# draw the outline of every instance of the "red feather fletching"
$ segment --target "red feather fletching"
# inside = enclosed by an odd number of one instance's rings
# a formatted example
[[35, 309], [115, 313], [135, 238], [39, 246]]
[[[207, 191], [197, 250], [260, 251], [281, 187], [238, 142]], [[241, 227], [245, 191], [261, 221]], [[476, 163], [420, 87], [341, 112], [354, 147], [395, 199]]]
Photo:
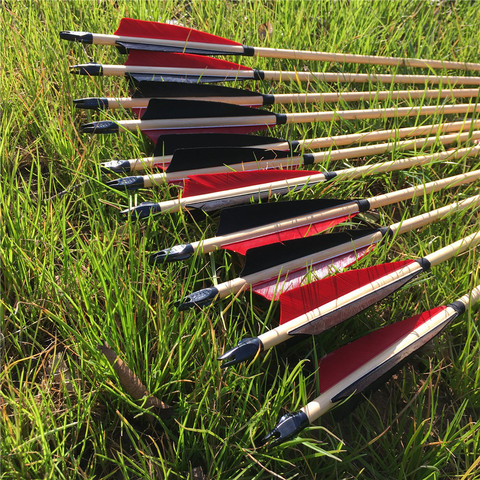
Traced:
[[[373, 249], [375, 245], [371, 245], [339, 256], [333, 259], [329, 259], [304, 268], [289, 272], [287, 275], [256, 284], [251, 288], [255, 293], [260, 295], [269, 300], [279, 300], [284, 303], [283, 296], [299, 289], [299, 287], [303, 288], [310, 282], [324, 278], [346, 268], [365, 256]], [[291, 311], [292, 319], [301, 314], [303, 310], [299, 309]], [[280, 324], [289, 320], [282, 320], [281, 316]], [[282, 316], [284, 310], [282, 302]]]
[[241, 44], [224, 38], [194, 29], [181, 26], [157, 22], [140, 20], [128, 18], [122, 18], [118, 28], [113, 34], [123, 36], [158, 39], [163, 39], [181, 41], [187, 41], [201, 43], [205, 43], [229, 45], [241, 45]]
[[199, 55], [179, 53], [145, 51], [139, 50], [131, 50], [128, 55], [125, 65], [134, 66], [162, 67], [183, 68], [210, 69], [233, 70], [233, 71], [244, 70], [251, 71], [251, 68], [232, 62], [215, 58]]
[[352, 373], [373, 358], [430, 319], [448, 307], [441, 306], [415, 316], [387, 326], [373, 332], [355, 341], [343, 346], [324, 357], [319, 364], [320, 390], [324, 392]]
[[281, 295], [280, 299], [281, 305], [281, 315], [280, 324], [283, 324], [303, 314], [313, 310], [374, 281], [414, 262], [414, 260], [402, 261], [382, 264], [362, 269], [349, 271], [332, 276], [289, 291]]
[[185, 188], [182, 196], [187, 197], [240, 188], [255, 185], [259, 185], [293, 178], [318, 175], [320, 172], [297, 170], [263, 170], [259, 171], [253, 171], [231, 172], [216, 174], [191, 175], [185, 182]]

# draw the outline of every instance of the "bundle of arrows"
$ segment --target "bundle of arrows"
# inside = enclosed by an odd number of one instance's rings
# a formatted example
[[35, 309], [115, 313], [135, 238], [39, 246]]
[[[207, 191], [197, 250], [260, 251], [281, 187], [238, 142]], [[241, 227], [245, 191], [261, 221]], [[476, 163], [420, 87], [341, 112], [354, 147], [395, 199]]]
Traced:
[[[480, 231], [420, 258], [349, 270], [386, 238], [393, 241], [397, 236], [480, 205], [480, 195], [464, 198], [454, 203], [389, 225], [369, 229], [343, 228], [340, 233], [322, 233], [365, 212], [479, 181], [480, 170], [467, 169], [460, 174], [361, 199], [314, 199], [267, 202], [271, 198], [328, 182], [335, 184], [447, 162], [467, 163], [467, 159], [479, 155], [478, 88], [455, 88], [460, 85], [480, 86], [480, 76], [446, 74], [446, 69], [480, 72], [480, 64], [413, 58], [402, 58], [253, 47], [181, 26], [123, 18], [114, 35], [67, 31], [60, 32], [61, 39], [91, 44], [112, 45], [128, 55], [124, 65], [80, 64], [71, 67], [72, 73], [91, 76], [124, 76], [134, 91], [130, 97], [108, 96], [75, 99], [76, 108], [108, 111], [109, 119], [82, 124], [82, 133], [141, 132], [153, 141], [154, 149], [151, 157], [104, 161], [100, 166], [103, 173], [148, 172], [144, 175], [126, 176], [104, 182], [111, 189], [129, 191], [174, 183], [182, 189], [178, 199], [134, 203], [121, 212], [127, 217], [143, 218], [157, 213], [173, 213], [183, 210], [222, 211], [216, 236], [166, 248], [150, 255], [150, 263], [158, 265], [224, 249], [245, 256], [243, 270], [238, 277], [192, 293], [176, 304], [180, 310], [207, 306], [215, 301], [249, 289], [271, 301], [279, 300], [281, 312], [280, 325], [253, 338], [246, 338], [219, 357], [225, 368], [250, 359], [296, 335], [318, 335], [392, 294], [432, 267], [475, 247], [480, 241]], [[480, 285], [458, 300], [372, 332], [328, 354], [318, 365], [321, 395], [295, 413], [284, 415], [272, 431], [262, 439], [262, 444], [275, 445], [297, 434], [336, 404], [362, 392], [440, 332], [480, 297]], [[352, 133], [297, 140], [255, 135], [251, 133], [284, 125], [385, 119], [418, 118], [436, 116], [436, 123], [378, 130], [366, 129]], [[359, 64], [394, 67], [391, 73], [351, 73], [259, 70], [214, 57], [228, 55]], [[310, 82], [307, 93], [271, 94], [210, 84], [238, 80]], [[339, 104], [384, 101], [408, 101], [408, 106], [377, 108], [339, 109]], [[312, 92], [312, 86], [321, 91], [322, 82], [369, 85], [366, 91]], [[260, 107], [283, 105], [303, 108], [310, 104], [314, 109], [334, 104], [333, 110], [277, 113]], [[363, 160], [360, 166], [324, 171], [314, 168], [336, 160]], [[401, 159], [369, 163], [367, 157], [402, 151], [415, 152]], [[398, 73], [397, 68], [425, 68], [430, 74]], [[112, 120], [112, 113], [130, 111], [136, 118]], [[441, 152], [420, 154], [416, 151], [432, 146], [443, 147]], [[393, 90], [395, 84], [419, 85], [424, 88]], [[443, 116], [461, 116], [446, 122]], [[434, 100], [434, 105], [424, 105], [425, 100]]]

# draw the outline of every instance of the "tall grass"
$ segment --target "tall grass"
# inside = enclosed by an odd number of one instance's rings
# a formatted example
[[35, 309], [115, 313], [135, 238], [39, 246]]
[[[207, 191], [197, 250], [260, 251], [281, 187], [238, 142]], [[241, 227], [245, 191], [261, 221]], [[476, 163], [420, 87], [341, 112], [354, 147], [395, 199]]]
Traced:
[[[478, 256], [473, 251], [441, 265], [380, 304], [320, 336], [280, 346], [251, 363], [222, 370], [217, 357], [244, 337], [257, 335], [278, 323], [278, 308], [246, 294], [199, 311], [178, 312], [172, 304], [195, 289], [238, 276], [242, 260], [224, 251], [159, 268], [148, 265], [148, 252], [215, 234], [215, 218], [192, 221], [188, 213], [150, 218], [144, 222], [123, 221], [116, 213], [130, 203], [169, 198], [177, 192], [164, 187], [129, 196], [103, 188], [98, 163], [106, 159], [142, 157], [151, 153], [150, 143], [137, 135], [93, 136], [79, 134], [79, 124], [91, 119], [127, 113], [87, 113], [74, 110], [74, 97], [125, 95], [127, 90], [125, 79], [75, 77], [68, 73], [68, 65], [87, 62], [122, 63], [125, 59], [112, 48], [68, 43], [59, 39], [58, 30], [80, 30], [112, 34], [122, 16], [151, 20], [172, 20], [251, 45], [478, 62], [480, 8], [477, 3], [455, 2], [166, 1], [108, 1], [87, 2], [2, 1], [0, 39], [2, 66], [0, 93], [2, 105], [0, 146], [1, 164], [2, 346], [1, 391], [2, 478], [198, 478], [201, 470], [206, 478], [344, 478], [479, 479], [480, 423], [480, 375], [478, 315], [473, 309], [454, 322], [447, 331], [343, 419], [327, 415], [294, 439], [273, 450], [257, 449], [254, 441], [272, 428], [281, 414], [297, 409], [319, 394], [314, 363], [325, 353], [376, 328], [455, 299], [478, 283]], [[445, 221], [382, 243], [359, 266], [425, 255], [476, 230], [478, 211], [471, 209]], [[464, 172], [480, 166], [476, 157], [371, 178], [306, 189], [287, 198], [322, 196], [341, 198], [362, 197]], [[353, 121], [280, 127], [271, 134], [297, 139], [443, 121], [443, 117]], [[124, 391], [110, 365], [96, 347], [105, 340], [143, 381], [148, 391], [175, 408], [172, 419], [151, 411]], [[475, 184], [382, 209], [351, 224], [386, 225], [477, 193]], [[239, 61], [255, 68], [367, 72], [413, 73], [411, 69], [299, 62], [245, 57]], [[376, 90], [379, 85], [263, 84], [247, 86], [266, 93], [368, 89]], [[307, 109], [375, 108], [436, 102], [391, 101], [311, 106]], [[441, 150], [439, 145], [413, 153], [395, 152], [368, 160], [373, 162]], [[87, 179], [93, 180], [70, 195], [44, 201], [65, 187]], [[332, 170], [359, 163], [345, 161], [321, 165]], [[258, 27], [269, 21], [273, 34], [263, 38]], [[303, 111], [305, 107], [285, 106], [276, 111]]]

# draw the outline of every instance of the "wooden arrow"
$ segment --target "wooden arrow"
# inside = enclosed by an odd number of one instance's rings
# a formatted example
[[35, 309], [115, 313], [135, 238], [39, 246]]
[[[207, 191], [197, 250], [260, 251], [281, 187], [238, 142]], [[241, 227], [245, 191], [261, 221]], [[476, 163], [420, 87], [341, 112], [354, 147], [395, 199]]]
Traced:
[[126, 189], [131, 190], [160, 186], [166, 183], [177, 183], [195, 175], [278, 168], [288, 168], [311, 165], [327, 161], [335, 161], [347, 159], [358, 159], [393, 151], [414, 150], [430, 146], [438, 143], [445, 145], [469, 141], [480, 140], [480, 130], [466, 133], [443, 135], [396, 142], [383, 143], [366, 146], [311, 153], [306, 153], [299, 155], [291, 155], [287, 152], [254, 148], [247, 149], [243, 147], [203, 148], [177, 150], [173, 155], [170, 163], [165, 172], [141, 176], [123, 177], [107, 182], [108, 186], [120, 190]]
[[[394, 224], [389, 227], [372, 230], [355, 230], [334, 234], [320, 235], [254, 248], [247, 251], [244, 267], [238, 278], [192, 293], [176, 305], [182, 310], [198, 306], [208, 305], [214, 301], [250, 288], [255, 292], [270, 300], [276, 299], [287, 291], [300, 285], [304, 282], [307, 271], [316, 278], [322, 278], [329, 275], [330, 271], [339, 271], [354, 263], [371, 251], [374, 246], [386, 235], [398, 235], [441, 219], [455, 211], [480, 204], [480, 194], [460, 202]], [[298, 322], [285, 327], [286, 322], [277, 329], [285, 328], [284, 336], [293, 331], [304, 334], [311, 330], [299, 328], [314, 320], [317, 330], [319, 323], [315, 321], [316, 313], [311, 316], [307, 313], [298, 318]], [[261, 341], [266, 349], [286, 338], [281, 336], [276, 329], [269, 339], [270, 343]], [[421, 266], [416, 264], [411, 270], [418, 273]], [[447, 252], [443, 250], [439, 258], [444, 259]], [[431, 264], [436, 264], [433, 259], [428, 258]], [[480, 242], [480, 233], [476, 237]], [[333, 305], [340, 305], [337, 300]]]
[[447, 305], [435, 308], [415, 316], [379, 329], [349, 344], [343, 346], [324, 357], [320, 362], [318, 371], [321, 394], [297, 412], [283, 415], [273, 430], [261, 442], [274, 446], [294, 436], [340, 402], [363, 392], [376, 381], [394, 370], [398, 365], [441, 332], [455, 319], [480, 299], [480, 286], [476, 286], [470, 293]]
[[266, 137], [255, 135], [223, 134], [193, 134], [185, 135], [177, 134], [161, 136], [156, 144], [153, 156], [136, 159], [116, 160], [101, 163], [101, 168], [105, 171], [122, 172], [146, 170], [153, 168], [159, 168], [166, 169], [172, 161], [174, 153], [178, 150], [211, 147], [234, 147], [255, 148], [269, 150], [300, 152], [304, 149], [317, 149], [337, 147], [359, 143], [373, 142], [387, 140], [391, 141], [409, 137], [474, 130], [480, 127], [480, 120], [466, 120], [462, 121], [424, 125], [413, 127], [407, 127], [396, 129], [378, 130], [295, 141], [289, 141], [272, 137]]
[[257, 80], [307, 82], [353, 83], [420, 84], [441, 84], [445, 86], [464, 85], [480, 85], [480, 77], [470, 76], [385, 74], [290, 71], [273, 71], [253, 69], [236, 63], [209, 57], [179, 53], [171, 53], [131, 51], [124, 65], [112, 65], [93, 63], [72, 65], [70, 69], [71, 73], [92, 76], [128, 76], [138, 82], [145, 80], [150, 81], [169, 81], [193, 83], [212, 83], [228, 81]]
[[151, 82], [143, 81], [138, 84], [132, 97], [94, 97], [77, 99], [73, 101], [77, 108], [92, 109], [134, 109], [137, 116], [141, 116], [152, 98], [167, 99], [202, 100], [254, 107], [285, 104], [328, 103], [370, 101], [428, 99], [478, 98], [479, 89], [444, 89], [368, 91], [358, 92], [342, 92], [287, 94], [265, 94], [217, 85], [195, 84], [187, 84], [175, 82]]
[[106, 120], [88, 123], [81, 126], [81, 131], [85, 133], [106, 134], [118, 133], [122, 131], [141, 131], [155, 142], [160, 135], [173, 133], [248, 133], [273, 127], [278, 125], [323, 122], [329, 122], [341, 120], [357, 120], [413, 117], [420, 116], [474, 113], [480, 111], [480, 104], [437, 105], [412, 107], [399, 107], [368, 109], [328, 111], [280, 114], [237, 105], [231, 105], [219, 102], [189, 101], [191, 100], [152, 99], [148, 107], [140, 120], [122, 120], [114, 121]]
[[166, 52], [192, 53], [199, 55], [240, 55], [260, 57], [362, 64], [415, 67], [438, 69], [458, 69], [470, 71], [480, 71], [480, 64], [464, 62], [412, 58], [392, 57], [308, 51], [247, 46], [218, 36], [190, 28], [163, 23], [123, 18], [117, 30], [113, 35], [109, 35], [85, 32], [67, 31], [59, 32], [62, 39], [90, 44], [113, 45], [120, 47], [124, 50], [142, 50]]
[[412, 157], [403, 159], [324, 173], [313, 171], [291, 170], [270, 170], [250, 171], [215, 174], [192, 175], [185, 182], [185, 187], [180, 198], [161, 202], [145, 202], [122, 211], [121, 213], [141, 218], [157, 213], [173, 213], [185, 208], [198, 209], [205, 211], [211, 211], [231, 206], [244, 204], [259, 199], [266, 199], [273, 195], [282, 195], [306, 185], [313, 185], [326, 182], [334, 178], [345, 179], [351, 179], [360, 178], [365, 175], [389, 172], [427, 164], [432, 162], [459, 159], [465, 156], [476, 156], [480, 151], [480, 146], [458, 149], [452, 151]]
[[178, 261], [186, 259], [195, 254], [205, 254], [221, 248], [245, 255], [248, 249], [270, 244], [314, 235], [352, 218], [359, 213], [411, 199], [449, 188], [476, 181], [480, 176], [480, 169], [464, 174], [458, 175], [361, 200], [340, 200], [322, 199], [254, 204], [226, 209], [222, 211], [216, 236], [187, 244], [179, 245], [154, 253], [150, 257], [150, 263]]

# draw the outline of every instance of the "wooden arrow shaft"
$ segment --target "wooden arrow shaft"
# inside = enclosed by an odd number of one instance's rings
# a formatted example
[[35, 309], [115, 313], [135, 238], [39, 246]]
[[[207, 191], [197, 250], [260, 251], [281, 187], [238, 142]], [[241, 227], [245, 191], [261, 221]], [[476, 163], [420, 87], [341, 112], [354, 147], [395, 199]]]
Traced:
[[[470, 71], [480, 71], [480, 64], [476, 63], [442, 60], [380, 56], [352, 54], [284, 49], [257, 47], [251, 47], [253, 56], [257, 57], [315, 61], [392, 66], [398, 66], [439, 69], [456, 69]], [[116, 35], [92, 34], [93, 43], [101, 45], [115, 45], [119, 43], [140, 43], [177, 48], [182, 50], [188, 47], [189, 49], [208, 50], [213, 49], [224, 54], [243, 55], [245, 47], [240, 44], [231, 44], [196, 42], [167, 39], [146, 38]]]
[[254, 55], [260, 57], [305, 60], [346, 63], [351, 63], [375, 65], [415, 67], [421, 68], [444, 69], [455, 69], [471, 71], [480, 71], [480, 63], [469, 63], [452, 61], [432, 60], [427, 59], [392, 57], [365, 55], [322, 52], [308, 52], [299, 50], [279, 49], [254, 47]]
[[[368, 109], [295, 113], [285, 115], [286, 123], [291, 124], [317, 122], [326, 122], [338, 120], [353, 120], [409, 117], [414, 116], [467, 113], [480, 112], [480, 105], [472, 104], [459, 104], [454, 105], [389, 108], [381, 109]], [[266, 113], [265, 115], [218, 117], [195, 118], [136, 120], [126, 120], [115, 122], [122, 128], [130, 131], [141, 130], [153, 130], [157, 129], [168, 130], [174, 130], [194, 128], [201, 128], [235, 126], [272, 126], [277, 124], [277, 119], [275, 115]]]
[[[265, 350], [286, 341], [295, 330], [323, 317], [332, 312], [352, 304], [365, 297], [398, 282], [402, 279], [407, 279], [424, 270], [418, 262], [414, 262], [397, 270], [328, 303], [303, 314], [259, 336]], [[455, 212], [480, 204], [480, 194], [460, 202], [433, 211], [427, 216], [423, 215], [411, 219], [409, 231], [441, 219]], [[429, 261], [436, 260], [430, 265], [434, 266], [453, 257], [474, 246], [480, 242], [480, 231], [424, 257]], [[350, 244], [342, 247], [350, 250]]]
[[[480, 128], [480, 120], [470, 120], [464, 121], [452, 122], [394, 129], [370, 131], [359, 133], [309, 139], [298, 141], [300, 148], [315, 149], [337, 147], [357, 143], [362, 143], [386, 140], [391, 140], [417, 136], [441, 133], [455, 132], [472, 129]], [[143, 157], [145, 158], [127, 160], [130, 164], [130, 171], [136, 171], [145, 170], [149, 168], [165, 168], [171, 162], [173, 155], [163, 155], [165, 156]], [[272, 144], [258, 145], [257, 148], [285, 150], [291, 149], [288, 142], [280, 142]]]
[[[475, 88], [473, 89], [439, 89], [386, 91], [372, 92], [374, 91], [358, 92], [337, 92], [297, 94], [280, 94], [272, 95], [273, 99], [273, 104], [285, 104], [326, 103], [367, 101], [378, 100], [376, 101], [390, 100], [436, 98], [473, 98], [478, 97], [480, 90]], [[264, 97], [261, 95], [256, 95], [252, 92], [252, 96], [229, 96], [187, 97], [183, 96], [175, 97], [165, 97], [161, 95], [161, 90], [154, 98], [156, 98], [209, 101], [248, 106], [264, 106]], [[150, 98], [128, 98], [105, 98], [108, 102], [108, 108], [112, 109], [125, 108], [147, 108]]]
[[[323, 221], [355, 214], [359, 212], [359, 208], [357, 202], [353, 202], [343, 205], [326, 209], [292, 218], [263, 225], [262, 226], [244, 230], [191, 243], [194, 250], [200, 250], [204, 253], [208, 253], [229, 244], [248, 240], [275, 233], [281, 231], [289, 230]], [[368, 199], [371, 210], [413, 198], [417, 196], [428, 195], [429, 193], [436, 192], [445, 188], [450, 188], [467, 183], [474, 182], [480, 178], [480, 169], [466, 174], [459, 175], [381, 195]]]
[[[380, 231], [369, 235], [314, 254], [298, 258], [244, 277], [240, 277], [228, 282], [223, 283], [216, 286], [220, 298], [236, 293], [242, 289], [266, 280], [282, 276], [299, 269], [307, 267], [313, 264], [332, 259], [347, 252], [356, 251], [360, 249], [377, 243], [384, 236]], [[400, 224], [394, 224], [390, 228], [394, 233], [401, 234], [437, 221], [452, 213], [480, 203], [480, 194], [467, 199], [407, 220]], [[480, 241], [480, 232], [477, 233], [425, 257], [433, 266], [458, 254]], [[304, 322], [307, 317], [302, 315], [300, 322]], [[290, 321], [277, 328], [285, 327]], [[276, 333], [274, 338], [278, 341], [279, 337]], [[310, 313], [314, 318], [316, 313]]]
[[[322, 183], [326, 181], [325, 175], [312, 172], [312, 175], [274, 182], [222, 191], [206, 194], [180, 198], [159, 203], [160, 211], [171, 213], [176, 212], [189, 205], [199, 204], [203, 204], [207, 202], [221, 200], [232, 200], [236, 197], [243, 197], [247, 199], [266, 198], [274, 193], [286, 192], [304, 185], [313, 185], [317, 183]], [[449, 159], [457, 159], [467, 156], [474, 156], [480, 154], [480, 146], [459, 149], [449, 152], [444, 152], [407, 158], [394, 161], [357, 167], [336, 171], [336, 177], [343, 180], [354, 179], [371, 174], [379, 174], [409, 168], [413, 166], [418, 166], [437, 161], [441, 161]]]
[[418, 75], [366, 74], [318, 72], [273, 71], [244, 70], [196, 68], [158, 67], [122, 65], [102, 65], [103, 76], [123, 76], [129, 73], [136, 73], [162, 76], [167, 75], [200, 77], [211, 75], [228, 78], [234, 76], [239, 80], [253, 79], [260, 78], [271, 81], [315, 81], [331, 83], [368, 83], [372, 82], [383, 83], [412, 84], [440, 84], [452, 86], [457, 85], [480, 85], [480, 77], [468, 76], [440, 76]]
[[432, 267], [466, 251], [466, 250], [479, 244], [480, 242], [480, 232], [476, 232], [460, 240], [433, 253], [426, 256], [425, 259], [429, 261]]

